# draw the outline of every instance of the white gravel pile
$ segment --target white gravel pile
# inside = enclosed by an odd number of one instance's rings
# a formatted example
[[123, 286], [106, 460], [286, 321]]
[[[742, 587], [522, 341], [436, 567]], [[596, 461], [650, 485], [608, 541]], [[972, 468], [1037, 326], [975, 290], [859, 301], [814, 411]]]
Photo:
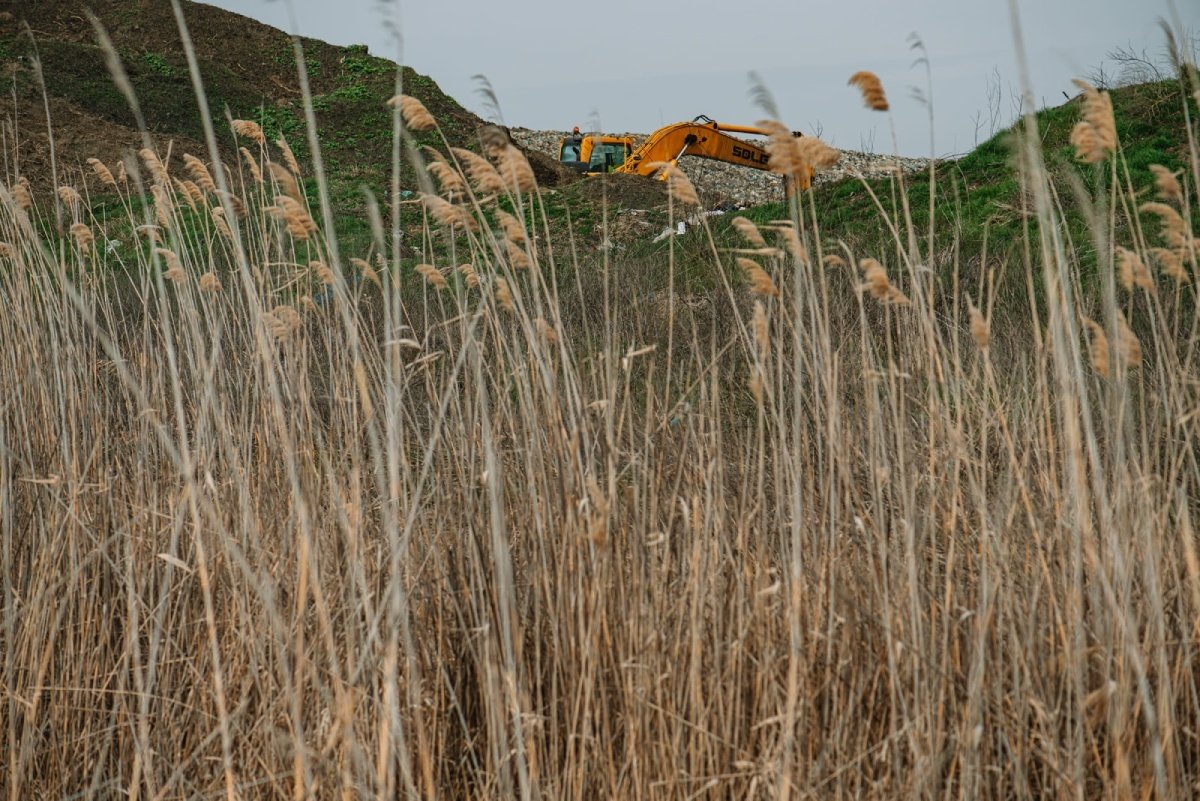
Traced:
[[[706, 159], [685, 156], [680, 162], [680, 166], [703, 196], [715, 204], [730, 203], [739, 207], [757, 205], [783, 199], [782, 181], [777, 175], [744, 167]], [[857, 172], [868, 178], [883, 177], [898, 167], [904, 174], [928, 169], [928, 159], [903, 158], [848, 150], [843, 150], [837, 166], [816, 175], [815, 184], [834, 182], [853, 175]], [[540, 131], [521, 128], [511, 128], [511, 136], [520, 146], [557, 158], [560, 138], [567, 132], [559, 131]], [[647, 134], [627, 133], [639, 145], [646, 139]]]

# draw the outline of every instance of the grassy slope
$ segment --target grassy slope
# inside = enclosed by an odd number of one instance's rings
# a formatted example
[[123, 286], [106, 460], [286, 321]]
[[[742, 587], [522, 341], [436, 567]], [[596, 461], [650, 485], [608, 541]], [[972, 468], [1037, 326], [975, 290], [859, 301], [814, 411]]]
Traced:
[[[1023, 225], [1037, 226], [1023, 211], [1022, 192], [1011, 156], [1014, 128], [1001, 132], [962, 159], [937, 165], [936, 244], [939, 265], [952, 261], [945, 256], [957, 247], [967, 264], [978, 265], [986, 237], [990, 261], [1019, 264]], [[1128, 180], [1143, 199], [1149, 201], [1154, 181], [1148, 165], [1161, 164], [1175, 171], [1186, 168], [1187, 141], [1182, 96], [1178, 82], [1168, 81], [1116, 89], [1112, 94], [1124, 162], [1128, 167]], [[1077, 98], [1061, 106], [1040, 111], [1037, 116], [1046, 161], [1066, 212], [1066, 227], [1080, 251], [1085, 268], [1095, 267], [1095, 255], [1080, 207], [1068, 180], [1076, 176], [1091, 192], [1110, 176], [1076, 164], [1068, 138], [1080, 112]], [[817, 189], [812, 196], [820, 229], [833, 232], [859, 256], [881, 256], [895, 251], [893, 238], [862, 181], [848, 180]], [[929, 227], [929, 174], [923, 173], [905, 179], [914, 228], [923, 242]], [[893, 218], [900, 200], [888, 180], [866, 182]], [[744, 215], [759, 223], [788, 216], [783, 203], [753, 208]], [[1128, 244], [1130, 219], [1122, 213], [1117, 217], [1117, 241]], [[728, 225], [718, 226], [718, 242], [728, 245], [738, 241]], [[1150, 231], [1158, 229], [1150, 218], [1143, 218]], [[704, 243], [695, 243], [695, 249], [704, 250]], [[1198, 118], [1192, 102], [1192, 121]]]
[[[384, 195], [391, 162], [391, 111], [385, 104], [395, 91], [395, 63], [369, 54], [363, 45], [339, 47], [306, 38], [303, 43], [325, 163], [344, 236], [356, 237], [363, 225], [361, 186]], [[9, 10], [14, 18], [0, 24], [0, 64], [6, 65], [21, 99], [40, 103], [40, 91], [26, 57], [39, 53], [49, 96], [81, 113], [64, 124], [80, 130], [101, 123], [129, 132], [124, 142], [89, 142], [84, 135], [76, 148], [67, 147], [58, 154], [61, 165], [77, 168], [86, 157], [118, 158], [121, 150], [138, 145], [132, 112], [110, 78], [101, 52], [77, 2], [51, 1], [32, 4], [0, 3], [0, 10]], [[213, 115], [258, 120], [270, 139], [285, 135], [307, 171], [308, 160], [303, 107], [291, 38], [283, 32], [231, 12], [187, 2], [185, 10]], [[151, 133], [162, 143], [177, 141], [177, 147], [198, 147], [204, 136], [170, 4], [119, 0], [96, 9], [124, 61]], [[440, 90], [433, 80], [405, 66], [402, 76], [406, 92], [420, 98], [437, 118], [448, 140], [456, 146], [471, 146], [480, 120]], [[227, 159], [235, 142], [225, 126], [217, 125]], [[35, 42], [20, 34], [19, 19], [28, 21]], [[418, 144], [434, 144], [436, 134], [417, 134]], [[59, 131], [55, 138], [73, 142], [72, 131]], [[48, 174], [28, 176], [49, 181]], [[21, 122], [36, 126], [37, 119]], [[9, 108], [7, 97], [0, 107]]]

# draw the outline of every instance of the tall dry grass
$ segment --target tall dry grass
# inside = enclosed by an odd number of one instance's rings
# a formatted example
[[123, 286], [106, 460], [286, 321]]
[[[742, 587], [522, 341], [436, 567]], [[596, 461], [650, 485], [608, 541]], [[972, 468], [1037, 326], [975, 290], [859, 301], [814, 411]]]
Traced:
[[[1000, 265], [984, 261], [975, 298], [959, 292], [961, 268], [934, 271], [901, 207], [878, 206], [897, 236], [889, 254], [829, 249], [838, 232], [815, 230], [810, 197], [797, 198], [791, 219], [762, 228], [738, 223], [754, 253], [711, 253], [723, 282], [708, 298], [681, 292], [643, 303], [633, 266], [606, 257], [593, 266], [549, 245], [548, 222], [519, 152], [485, 139], [487, 157], [444, 147], [421, 206], [372, 207], [376, 239], [370, 253], [339, 252], [323, 187], [316, 205], [297, 193], [292, 153], [238, 122], [219, 136], [246, 156], [222, 164], [214, 130], [206, 158], [145, 151], [121, 165], [91, 165], [89, 184], [37, 195], [10, 174], [0, 195], [0, 583], [1, 784], [5, 798], [938, 798], [1190, 798], [1200, 764], [1200, 684], [1197, 669], [1200, 376], [1195, 286], [1197, 241], [1187, 226], [1200, 177], [1195, 168], [1159, 194], [1166, 241], [1132, 217], [1150, 188], [1123, 183], [1118, 141], [1097, 162], [1110, 190], [1087, 200], [1106, 277], [1100, 298], [1081, 283], [1080, 243], [1063, 240], [1035, 136], [1018, 150], [1031, 213], [1042, 221], [1015, 272], [1032, 298], [1020, 331], [996, 331], [991, 318]], [[100, 182], [119, 193], [140, 246], [109, 250], [107, 231], [80, 200]], [[401, 269], [390, 219], [424, 209], [429, 260]], [[437, 127], [425, 109], [397, 99], [397, 150], [419, 161], [403, 126]], [[1171, 252], [1176, 273], [1118, 286], [1123, 247], [1149, 271]], [[518, 213], [493, 212], [504, 195]]]

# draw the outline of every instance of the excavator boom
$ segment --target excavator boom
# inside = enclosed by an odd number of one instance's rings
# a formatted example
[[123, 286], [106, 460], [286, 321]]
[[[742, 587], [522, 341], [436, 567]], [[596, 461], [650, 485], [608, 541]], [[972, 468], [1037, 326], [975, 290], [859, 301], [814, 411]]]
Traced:
[[[729, 135], [735, 133], [765, 136], [769, 133], [757, 127], [721, 124], [701, 115], [690, 122], [680, 122], [665, 126], [652, 133], [644, 143], [632, 153], [616, 171], [646, 175], [653, 174], [660, 163], [674, 164], [684, 155], [710, 159], [760, 170], [768, 169], [769, 155], [763, 146]], [[808, 189], [811, 177], [807, 177], [797, 189]]]

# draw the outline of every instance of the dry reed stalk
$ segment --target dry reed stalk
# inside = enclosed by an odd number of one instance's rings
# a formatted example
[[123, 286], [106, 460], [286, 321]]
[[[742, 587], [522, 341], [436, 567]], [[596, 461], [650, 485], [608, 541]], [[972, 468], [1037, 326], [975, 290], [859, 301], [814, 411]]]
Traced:
[[418, 132], [431, 130], [436, 127], [436, 121], [419, 99], [409, 95], [397, 95], [388, 100], [388, 106], [399, 106], [402, 118], [409, 129]]
[[1091, 84], [1081, 79], [1074, 79], [1073, 83], [1083, 92], [1083, 118], [1073, 128], [1069, 141], [1076, 149], [1076, 159], [1084, 163], [1097, 163], [1105, 159], [1109, 153], [1115, 151], [1117, 144], [1115, 124], [1111, 99], [1108, 93], [1099, 91]]
[[266, 138], [261, 127], [257, 122], [249, 120], [232, 120], [232, 127], [235, 134], [240, 137], [249, 139], [261, 146], [266, 146]]
[[738, 256], [736, 260], [746, 275], [751, 284], [752, 291], [757, 294], [774, 297], [780, 297], [779, 290], [767, 272], [754, 260]]
[[382, 287], [381, 281], [377, 273], [366, 260], [360, 258], [352, 257], [349, 260], [350, 264], [358, 269], [363, 278], [373, 283], [378, 287]]
[[222, 284], [218, 276], [214, 273], [210, 271], [205, 273], [200, 277], [199, 282], [200, 289], [206, 292], [213, 293], [219, 292], [222, 288]]
[[871, 258], [865, 258], [859, 261], [859, 267], [863, 270], [865, 282], [862, 286], [873, 297], [880, 301], [897, 305], [908, 305], [910, 301], [900, 290], [891, 284], [885, 269], [878, 260]]
[[451, 151], [466, 168], [472, 187], [477, 194], [482, 196], [504, 193], [506, 186], [505, 181], [492, 163], [482, 156], [471, 151], [459, 148], [451, 148]]
[[495, 278], [495, 297], [505, 311], [512, 312], [516, 309], [510, 287], [507, 280], [502, 277]]
[[1155, 184], [1157, 193], [1160, 200], [1172, 202], [1180, 202], [1183, 197], [1183, 192], [1177, 177], [1179, 173], [1173, 173], [1164, 166], [1157, 164], [1150, 164], [1149, 168], [1155, 177]]
[[87, 159], [87, 163], [92, 167], [93, 171], [103, 184], [114, 188], [118, 187], [117, 181], [112, 173], [106, 165], [98, 159], [93, 157]]
[[70, 225], [69, 232], [75, 240], [77, 247], [81, 250], [89, 250], [94, 241], [94, 236], [90, 228], [86, 225], [82, 223], [77, 222]]
[[208, 169], [202, 161], [188, 153], [183, 154], [183, 161], [185, 168], [199, 187], [209, 193], [215, 193], [217, 189], [215, 182]]
[[282, 154], [284, 162], [293, 175], [298, 177], [301, 173], [300, 167], [292, 149], [284, 137], [280, 136], [276, 141], [276, 144], [279, 148]]
[[1090, 332], [1089, 359], [1094, 371], [1102, 378], [1107, 379], [1110, 374], [1110, 361], [1109, 354], [1110, 350], [1108, 340], [1101, 325], [1088, 318], [1084, 318], [1083, 322]]
[[272, 161], [268, 161], [267, 164], [268, 169], [274, 179], [285, 194], [299, 203], [304, 204], [304, 198], [299, 188], [298, 183], [293, 173], [283, 166]]
[[463, 276], [467, 286], [472, 289], [479, 287], [480, 281], [477, 273], [471, 264], [461, 264], [458, 268], [459, 273]]
[[889, 106], [883, 86], [879, 78], [875, 73], [868, 71], [858, 71], [853, 74], [848, 81], [848, 85], [856, 86], [860, 91], [865, 105], [872, 110], [881, 111], [888, 111]]
[[251, 175], [253, 181], [259, 185], [263, 184], [263, 175], [255, 158], [246, 147], [241, 147], [239, 150], [245, 164]]
[[753, 222], [742, 216], [737, 216], [730, 221], [740, 235], [753, 245], [757, 247], [766, 247], [766, 242], [758, 228]]
[[437, 290], [443, 290], [447, 288], [448, 283], [445, 277], [435, 266], [428, 264], [417, 264], [415, 270], [430, 284]]
[[1154, 291], [1155, 285], [1149, 271], [1140, 257], [1137, 253], [1122, 247], [1117, 247], [1116, 252], [1118, 260], [1118, 278], [1123, 288], [1127, 291], [1132, 292], [1135, 286], [1150, 292]]
[[501, 209], [496, 209], [496, 216], [501, 225], [506, 238], [512, 242], [518, 244], [523, 244], [526, 240], [524, 229], [520, 221], [513, 215]]

